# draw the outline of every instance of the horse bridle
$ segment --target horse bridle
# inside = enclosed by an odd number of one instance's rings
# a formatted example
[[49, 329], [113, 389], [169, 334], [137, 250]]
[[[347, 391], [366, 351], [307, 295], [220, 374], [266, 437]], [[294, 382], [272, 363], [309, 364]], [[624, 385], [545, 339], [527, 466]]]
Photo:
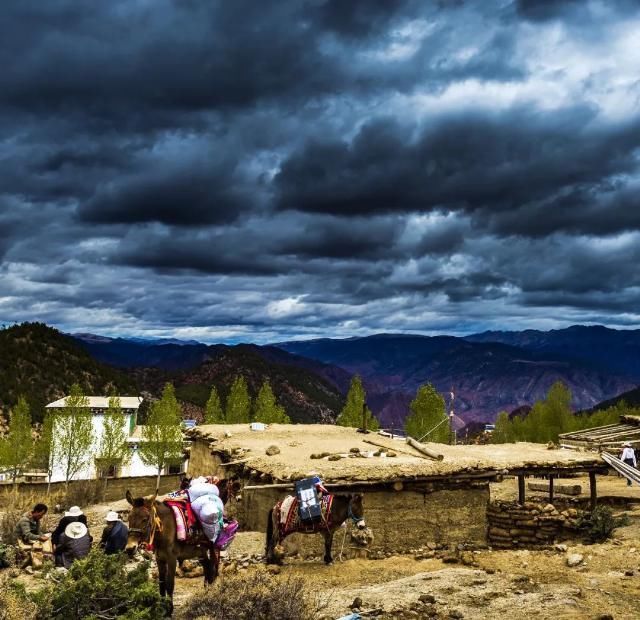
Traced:
[[350, 517], [354, 525], [360, 529], [366, 527], [364, 516], [357, 517], [352, 510], [352, 498], [350, 498], [348, 506], [348, 517]]
[[[153, 543], [156, 532], [162, 532], [162, 523], [158, 514], [154, 503], [150, 509], [145, 506], [143, 508], [148, 517], [146, 526], [144, 529], [136, 528], [129, 528], [129, 534], [136, 534], [139, 538], [138, 547], [142, 546], [150, 548], [153, 546]], [[143, 538], [147, 538], [147, 534], [148, 532], [148, 539], [146, 542]]]

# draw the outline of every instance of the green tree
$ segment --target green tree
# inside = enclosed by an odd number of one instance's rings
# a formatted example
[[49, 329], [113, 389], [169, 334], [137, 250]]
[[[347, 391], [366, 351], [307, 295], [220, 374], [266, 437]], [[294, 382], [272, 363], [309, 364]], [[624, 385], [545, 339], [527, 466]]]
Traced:
[[54, 415], [51, 410], [46, 410], [42, 424], [39, 430], [39, 435], [34, 445], [33, 453], [31, 461], [31, 466], [37, 469], [46, 471], [48, 484], [47, 489], [47, 495], [49, 495], [54, 462], [53, 445], [53, 433]]
[[107, 487], [109, 470], [120, 466], [130, 458], [130, 453], [127, 441], [127, 418], [122, 413], [120, 397], [110, 396], [108, 404], [108, 408], [104, 416], [102, 433], [96, 458], [97, 469], [101, 470], [104, 481], [105, 492]]
[[181, 426], [182, 417], [181, 408], [176, 398], [173, 384], [167, 383], [164, 388], [161, 399], [152, 404], [146, 424], [142, 426], [142, 436], [143, 440], [140, 444], [139, 450], [140, 456], [144, 463], [157, 469], [156, 494], [158, 493], [160, 484], [160, 477], [163, 469], [169, 465], [181, 463], [184, 457], [183, 450], [183, 436]]
[[277, 403], [271, 387], [269, 381], [265, 380], [260, 389], [254, 403], [254, 420], [267, 424], [276, 423], [290, 423], [291, 421], [284, 408]]
[[511, 421], [507, 412], [502, 410], [497, 416], [495, 424], [495, 428], [491, 436], [491, 443], [499, 444], [500, 443], [507, 443], [513, 441], [513, 429]]
[[33, 446], [33, 441], [31, 433], [31, 417], [28, 403], [24, 397], [20, 396], [16, 404], [9, 413], [9, 431], [7, 435], [2, 441], [0, 447], [0, 463], [4, 469], [10, 472], [14, 486], [18, 476], [27, 466], [32, 456]]
[[53, 435], [51, 445], [51, 450], [55, 465], [61, 468], [65, 477], [65, 487], [69, 486], [68, 482], [90, 463], [92, 455], [91, 448], [94, 442], [92, 415], [89, 409], [89, 401], [78, 384], [74, 384], [65, 400], [65, 406], [53, 415]]
[[230, 391], [226, 405], [226, 422], [230, 424], [246, 423], [250, 421], [251, 404], [251, 400], [249, 395], [246, 380], [242, 375], [236, 377]]
[[225, 422], [221, 401], [217, 390], [214, 384], [211, 389], [210, 395], [205, 407], [205, 413], [204, 420], [205, 424], [220, 424]]
[[448, 443], [450, 433], [444, 399], [431, 384], [427, 382], [418, 389], [416, 396], [410, 405], [410, 413], [405, 422], [405, 430], [407, 434], [419, 440], [424, 440], [432, 442]]

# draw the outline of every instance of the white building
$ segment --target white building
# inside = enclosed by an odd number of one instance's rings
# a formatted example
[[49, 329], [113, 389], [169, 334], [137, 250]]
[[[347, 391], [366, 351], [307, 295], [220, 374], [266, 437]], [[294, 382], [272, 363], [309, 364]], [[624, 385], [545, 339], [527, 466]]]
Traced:
[[[137, 396], [119, 397], [123, 420], [123, 426], [128, 437], [127, 442], [131, 451], [130, 457], [127, 462], [109, 472], [109, 477], [127, 477], [156, 475], [157, 471], [153, 466], [149, 466], [144, 463], [139, 455], [138, 448], [142, 440], [141, 427], [137, 425], [137, 413], [143, 398]], [[88, 396], [89, 408], [92, 415], [94, 442], [90, 451], [97, 456], [103, 433], [105, 415], [109, 405], [109, 397], [99, 396]], [[101, 477], [101, 473], [96, 465], [94, 457], [87, 460], [86, 466], [73, 476], [73, 480], [83, 480]], [[65, 471], [62, 463], [53, 463], [51, 482], [65, 481]], [[47, 405], [46, 409], [61, 409], [66, 407], [66, 396]], [[185, 463], [179, 466], [173, 466], [162, 472], [164, 474], [185, 472]], [[54, 423], [53, 434], [53, 441], [55, 441], [56, 431]]]

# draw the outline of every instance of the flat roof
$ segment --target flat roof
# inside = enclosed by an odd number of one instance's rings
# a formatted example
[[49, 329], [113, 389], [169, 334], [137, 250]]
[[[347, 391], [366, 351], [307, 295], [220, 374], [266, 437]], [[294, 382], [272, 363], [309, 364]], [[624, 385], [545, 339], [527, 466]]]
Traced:
[[[119, 396], [121, 409], [138, 409], [143, 399], [141, 396]], [[88, 408], [107, 409], [109, 405], [109, 396], [87, 396], [89, 403]], [[61, 408], [66, 407], [67, 396], [46, 405], [46, 408]]]
[[[473, 477], [474, 473], [537, 471], [549, 469], [570, 471], [592, 469], [607, 466], [597, 453], [563, 449], [547, 449], [547, 445], [527, 443], [484, 445], [466, 445], [422, 444], [445, 457], [440, 461], [425, 457], [405, 442], [382, 436], [374, 432], [363, 434], [354, 429], [331, 425], [270, 425], [265, 431], [252, 431], [248, 424], [238, 425], [201, 425], [186, 432], [193, 438], [210, 442], [212, 452], [220, 454], [225, 462], [239, 460], [246, 467], [284, 481], [298, 479], [317, 474], [327, 482], [338, 481], [366, 481], [425, 478], [455, 475]], [[368, 442], [375, 442], [395, 452], [397, 457], [347, 457], [334, 461], [310, 458], [312, 454], [326, 453], [348, 455], [357, 449], [360, 454], [372, 454], [380, 448]], [[279, 454], [267, 457], [265, 450], [274, 444], [281, 450]]]

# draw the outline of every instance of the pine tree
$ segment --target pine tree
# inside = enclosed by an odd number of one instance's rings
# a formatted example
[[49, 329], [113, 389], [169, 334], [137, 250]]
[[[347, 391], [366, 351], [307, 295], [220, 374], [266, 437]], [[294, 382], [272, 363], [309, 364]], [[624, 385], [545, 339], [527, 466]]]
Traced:
[[74, 384], [70, 390], [70, 394], [66, 398], [64, 407], [53, 415], [52, 456], [65, 473], [65, 486], [92, 460], [91, 448], [94, 442], [92, 415], [89, 409], [89, 401], [78, 384]]
[[224, 413], [222, 408], [221, 401], [216, 388], [214, 384], [211, 389], [210, 395], [205, 407], [205, 413], [204, 420], [205, 424], [220, 424], [225, 422]]
[[166, 466], [181, 463], [184, 457], [183, 448], [184, 443], [181, 425], [182, 417], [181, 408], [176, 398], [173, 384], [167, 383], [164, 388], [161, 399], [152, 404], [146, 424], [142, 426], [142, 436], [143, 440], [140, 444], [139, 450], [140, 456], [144, 463], [157, 469], [156, 494], [159, 490], [161, 473]]
[[254, 404], [254, 420], [267, 424], [278, 423], [291, 423], [290, 418], [286, 415], [284, 407], [278, 405], [268, 380], [265, 380], [259, 391]]
[[227, 423], [231, 424], [248, 423], [250, 420], [251, 404], [251, 400], [249, 395], [246, 381], [243, 376], [237, 376], [232, 385], [226, 404], [226, 414], [225, 418]]
[[448, 443], [450, 431], [443, 398], [429, 382], [418, 389], [416, 396], [410, 405], [411, 412], [405, 422], [405, 432], [416, 439], [432, 442]]
[[126, 423], [127, 419], [122, 412], [120, 399], [116, 396], [110, 396], [108, 404], [108, 408], [105, 414], [103, 422], [103, 430], [96, 458], [96, 463], [103, 472], [105, 492], [108, 484], [108, 473], [110, 469], [121, 465], [130, 458], [130, 453], [127, 441], [128, 436]]
[[20, 396], [14, 408], [9, 412], [9, 433], [2, 441], [0, 447], [0, 465], [11, 473], [11, 477], [14, 485], [19, 474], [24, 471], [32, 456], [33, 448], [33, 441], [31, 433], [31, 417], [28, 403], [24, 397]]

